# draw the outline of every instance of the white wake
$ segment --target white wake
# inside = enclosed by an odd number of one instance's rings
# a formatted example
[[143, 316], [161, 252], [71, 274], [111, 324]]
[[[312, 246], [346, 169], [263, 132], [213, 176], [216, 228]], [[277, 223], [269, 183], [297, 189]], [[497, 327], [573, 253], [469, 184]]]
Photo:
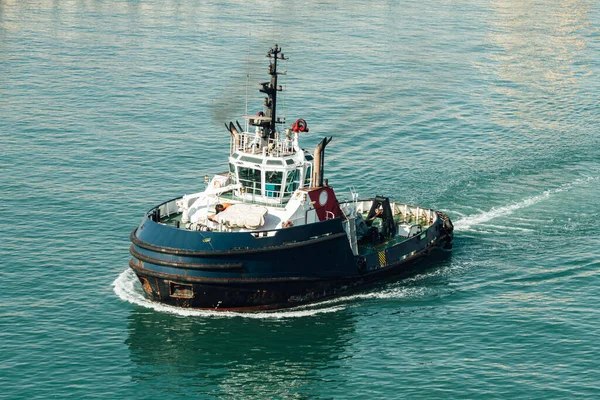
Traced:
[[578, 179], [573, 182], [562, 185], [556, 188], [547, 190], [538, 195], [530, 197], [516, 203], [500, 207], [495, 207], [488, 211], [470, 216], [463, 217], [453, 223], [455, 231], [465, 231], [471, 229], [472, 226], [481, 224], [497, 218], [509, 215], [520, 209], [532, 206], [554, 195], [571, 189], [576, 186], [584, 184], [594, 180], [598, 180], [599, 177], [588, 177], [586, 178]]

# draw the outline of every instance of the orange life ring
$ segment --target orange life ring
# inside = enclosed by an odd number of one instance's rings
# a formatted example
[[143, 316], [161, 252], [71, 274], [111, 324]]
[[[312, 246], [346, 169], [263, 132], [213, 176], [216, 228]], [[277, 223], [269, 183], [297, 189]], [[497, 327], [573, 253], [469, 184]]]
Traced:
[[288, 228], [293, 226], [293, 224], [291, 220], [287, 220], [283, 225], [283, 228]]

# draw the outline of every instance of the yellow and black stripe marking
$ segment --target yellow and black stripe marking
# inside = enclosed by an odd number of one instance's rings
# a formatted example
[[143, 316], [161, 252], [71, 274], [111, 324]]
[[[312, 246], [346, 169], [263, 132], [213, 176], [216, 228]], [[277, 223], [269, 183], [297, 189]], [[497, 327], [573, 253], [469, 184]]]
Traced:
[[382, 268], [386, 266], [386, 256], [385, 251], [380, 251], [378, 254], [378, 256], [381, 269]]

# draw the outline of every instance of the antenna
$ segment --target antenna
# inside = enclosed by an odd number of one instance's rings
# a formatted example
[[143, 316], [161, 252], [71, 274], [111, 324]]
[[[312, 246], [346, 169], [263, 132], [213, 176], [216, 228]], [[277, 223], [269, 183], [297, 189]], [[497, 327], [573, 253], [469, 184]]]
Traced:
[[[282, 94], [282, 99], [283, 119], [284, 125], [287, 119], [287, 111], [285, 99], [285, 91], [282, 91], [281, 96]], [[285, 90], [287, 90], [287, 86], [286, 81], [285, 79], [284, 82], [283, 86]], [[286, 75], [287, 69], [279, 73], [281, 75]], [[287, 61], [287, 59], [284, 59], [284, 61]]]
[[[251, 32], [249, 33], [248, 46], [247, 64], [246, 83], [246, 89], [245, 110], [245, 115], [248, 115], [248, 98], [249, 78], [249, 74], [250, 54], [250, 42]], [[248, 122], [246, 119], [245, 126], [245, 132], [249, 131], [249, 127]]]
[[281, 123], [281, 121], [277, 119], [276, 113], [277, 105], [277, 92], [282, 90], [281, 86], [278, 86], [277, 81], [278, 74], [280, 74], [277, 70], [277, 60], [286, 60], [281, 48], [276, 43], [275, 46], [268, 51], [267, 56], [270, 60], [268, 72], [271, 77], [270, 81], [261, 83], [259, 91], [266, 94], [267, 96], [264, 100], [266, 121], [260, 121], [265, 130], [264, 138], [274, 138], [276, 130], [276, 124]]

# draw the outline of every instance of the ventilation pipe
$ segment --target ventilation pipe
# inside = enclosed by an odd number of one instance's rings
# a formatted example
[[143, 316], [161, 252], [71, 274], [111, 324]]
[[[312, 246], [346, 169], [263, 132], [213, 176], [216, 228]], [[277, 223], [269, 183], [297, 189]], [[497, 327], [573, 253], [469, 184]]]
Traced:
[[327, 144], [329, 144], [333, 137], [328, 138], [326, 136], [316, 147], [314, 153], [314, 164], [312, 181], [314, 187], [323, 187], [324, 179], [324, 160], [325, 148]]
[[[231, 123], [230, 121], [229, 127], [225, 122], [225, 125], [228, 130], [232, 136], [233, 140], [232, 143], [232, 147], [230, 150], [230, 155], [234, 152], [239, 150], [240, 148], [240, 133], [244, 131], [240, 127], [240, 131], [236, 128], [232, 121]], [[239, 122], [235, 121], [238, 123], [238, 128], [239, 126]]]

